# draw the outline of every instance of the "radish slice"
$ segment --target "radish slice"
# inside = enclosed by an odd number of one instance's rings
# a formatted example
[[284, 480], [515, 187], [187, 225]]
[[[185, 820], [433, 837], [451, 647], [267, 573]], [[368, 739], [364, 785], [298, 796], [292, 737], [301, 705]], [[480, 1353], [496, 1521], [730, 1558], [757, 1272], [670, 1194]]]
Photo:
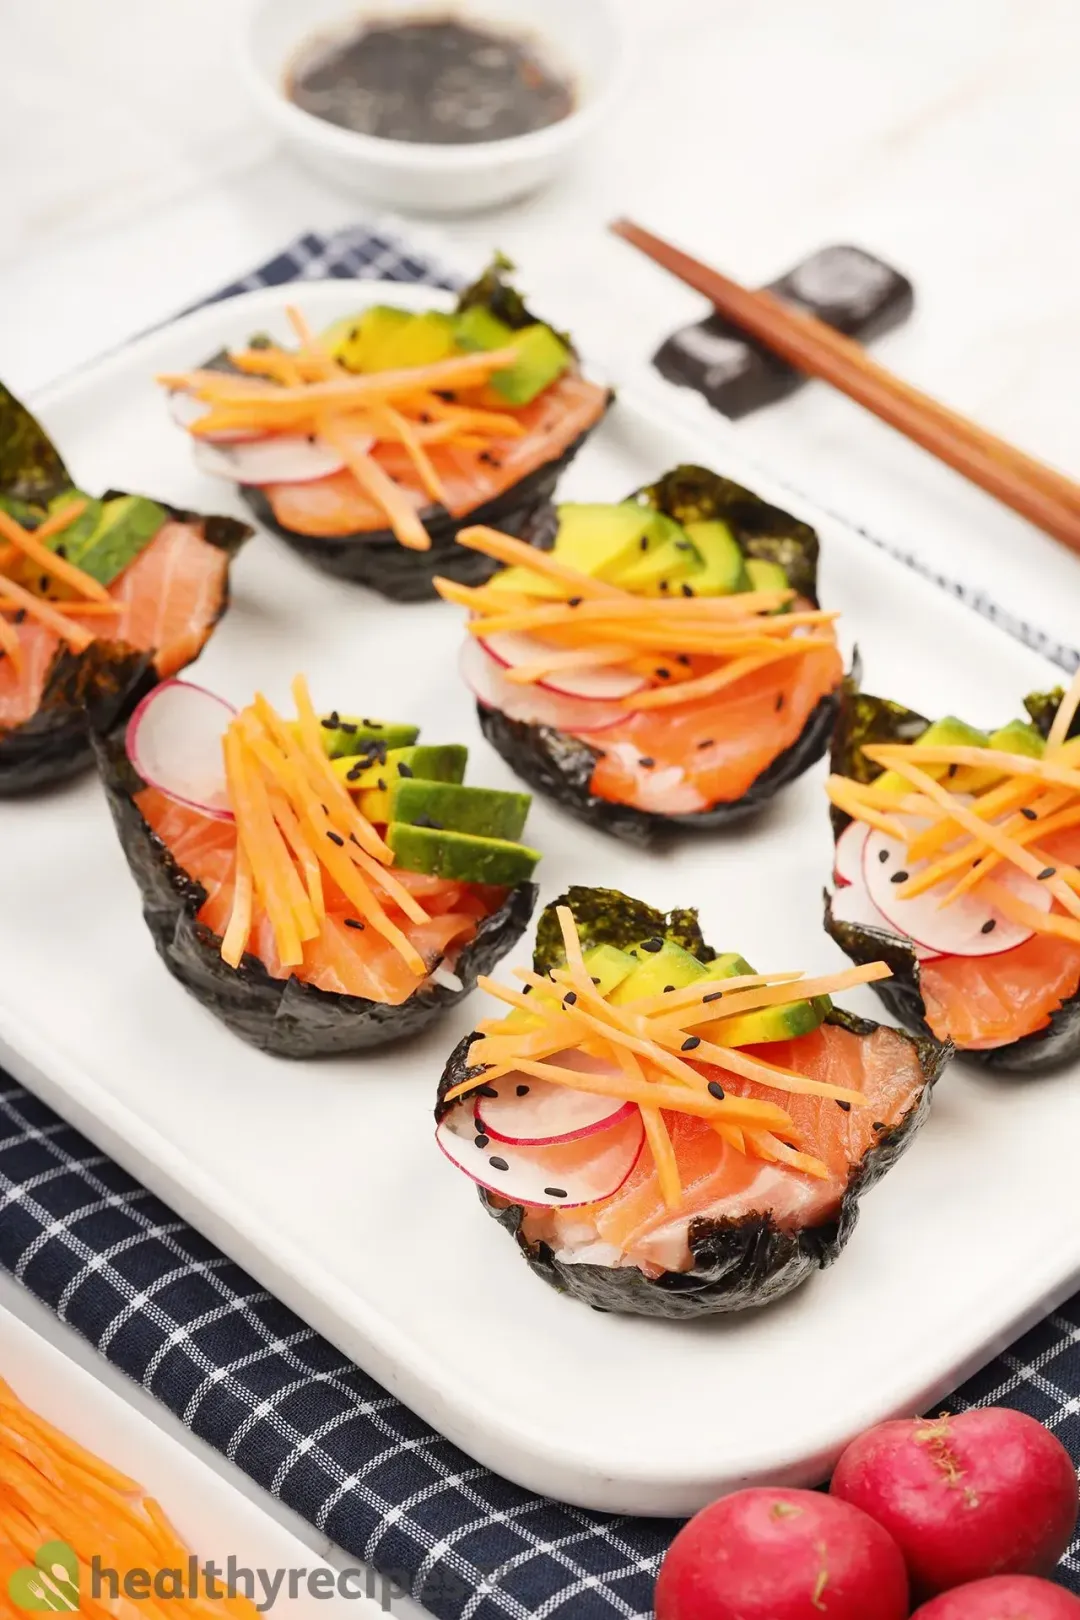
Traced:
[[[479, 1130], [501, 1142], [539, 1146], [582, 1139], [618, 1124], [636, 1109], [634, 1104], [585, 1092], [581, 1092], [517, 1071], [491, 1081], [477, 1102], [476, 1121]], [[550, 1062], [585, 1073], [616, 1074], [612, 1064], [574, 1049], [554, 1056]]]
[[[838, 887], [832, 898], [831, 913], [836, 921], [873, 928], [902, 938], [902, 932], [893, 926], [871, 898], [863, 872], [863, 856], [870, 829], [866, 824], [852, 821], [837, 840], [834, 862], [834, 879]], [[921, 961], [936, 959], [941, 953], [910, 940], [916, 958]]]
[[305, 483], [329, 476], [343, 469], [344, 461], [340, 453], [317, 439], [313, 440], [301, 435], [284, 434], [263, 437], [240, 443], [210, 443], [204, 440], [194, 441], [195, 461], [201, 472], [244, 485], [262, 485], [274, 483]]
[[461, 672], [466, 683], [480, 702], [499, 711], [510, 720], [528, 724], [549, 726], [559, 731], [576, 734], [600, 732], [627, 720], [628, 712], [621, 704], [569, 698], [535, 686], [520, 686], [507, 681], [500, 666], [473, 637], [469, 637], [463, 649], [460, 662]]
[[[205, 402], [182, 390], [172, 390], [168, 396], [168, 404], [171, 415], [176, 423], [188, 431], [209, 412], [211, 407]], [[202, 442], [218, 444], [250, 442], [266, 436], [261, 430], [236, 428], [219, 431], [206, 436]]]
[[554, 1145], [522, 1145], [494, 1141], [478, 1131], [469, 1098], [464, 1105], [453, 1108], [437, 1127], [436, 1141], [447, 1158], [479, 1185], [511, 1202], [538, 1207], [569, 1207], [596, 1202], [614, 1196], [632, 1172], [643, 1148], [644, 1130], [639, 1108], [634, 1107], [628, 1118], [597, 1135]]
[[[592, 701], [610, 702], [642, 690], [648, 684], [645, 677], [625, 667], [616, 666], [608, 668], [583, 668], [579, 670], [559, 670], [534, 684], [561, 695]], [[534, 664], [553, 652], [564, 650], [531, 635], [513, 632], [497, 632], [489, 636], [479, 638], [482, 646], [498, 664], [506, 668], [514, 668]]]
[[[892, 929], [901, 931], [920, 946], [939, 953], [971, 957], [998, 955], [1030, 939], [1033, 930], [1011, 921], [977, 893], [968, 893], [944, 907], [940, 902], [946, 887], [938, 887], [911, 899], [901, 899], [896, 892], [904, 874], [914, 876], [926, 868], [928, 861], [906, 863], [904, 844], [875, 829], [866, 840], [863, 857], [864, 878], [869, 895]], [[1046, 913], [1050, 910], [1054, 899], [1045, 886], [1005, 863], [994, 874], [996, 881], [1013, 890], [1024, 902]]]
[[203, 688], [178, 680], [169, 680], [156, 687], [136, 708], [126, 730], [126, 749], [129, 760], [146, 783], [177, 802], [213, 818], [227, 822], [234, 819], [229, 803], [222, 745], [223, 734], [236, 711], [229, 703]]
[[865, 843], [870, 830], [865, 823], [851, 821], [836, 841], [834, 860], [834, 880], [841, 885], [861, 883], [863, 854]]

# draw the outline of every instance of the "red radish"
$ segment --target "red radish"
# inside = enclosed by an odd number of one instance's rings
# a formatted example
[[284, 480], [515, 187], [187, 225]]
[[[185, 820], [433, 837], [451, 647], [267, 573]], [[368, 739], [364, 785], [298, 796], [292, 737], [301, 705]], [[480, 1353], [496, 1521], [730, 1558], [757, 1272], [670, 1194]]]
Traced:
[[172, 679], [157, 686], [137, 706], [128, 724], [125, 739], [127, 756], [144, 781], [177, 802], [219, 820], [234, 820], [229, 804], [222, 743], [223, 735], [236, 711], [227, 701], [192, 683]]
[[[863, 856], [870, 829], [866, 824], [852, 820], [837, 841], [834, 859], [834, 878], [838, 886], [832, 899], [831, 912], [835, 920], [896, 934], [898, 930], [892, 925], [871, 897], [863, 871]], [[931, 950], [916, 941], [911, 941], [917, 960], [933, 960], [943, 953]]]
[[839, 885], [853, 884], [861, 879], [863, 850], [870, 830], [867, 824], [851, 820], [837, 839], [834, 854], [834, 878]]
[[1080, 1600], [1061, 1587], [1045, 1580], [1021, 1575], [1007, 1575], [973, 1583], [939, 1596], [916, 1611], [913, 1620], [1080, 1620]]
[[[608, 1129], [633, 1113], [636, 1105], [555, 1084], [520, 1072], [514, 1072], [490, 1081], [476, 1107], [477, 1125], [494, 1139], [518, 1145], [540, 1146], [577, 1140]], [[552, 1056], [551, 1062], [583, 1072], [615, 1073], [613, 1065], [576, 1049]]]
[[473, 1110], [474, 1098], [466, 1097], [463, 1104], [451, 1109], [438, 1126], [435, 1140], [448, 1159], [483, 1187], [513, 1202], [538, 1207], [573, 1207], [613, 1196], [629, 1177], [641, 1153], [645, 1133], [639, 1109], [601, 1133], [555, 1145], [520, 1145], [494, 1141], [481, 1131]]
[[[999, 955], [1031, 938], [1032, 929], [1013, 922], [977, 894], [968, 893], [943, 906], [941, 889], [935, 888], [908, 900], [897, 895], [902, 874], [915, 876], [929, 864], [925, 861], [907, 862], [904, 844], [875, 829], [871, 831], [864, 846], [863, 869], [868, 893], [890, 925], [932, 951], [968, 957]], [[993, 876], [1029, 905], [1048, 912], [1054, 900], [1046, 886], [1005, 862]]]
[[339, 452], [321, 441], [300, 435], [280, 434], [243, 442], [215, 443], [199, 440], [194, 441], [194, 458], [201, 472], [242, 484], [260, 485], [309, 482], [329, 476], [341, 470], [345, 463]]
[[820, 1493], [800, 1490], [755, 1488], [724, 1498], [702, 1511], [677, 1535], [662, 1564], [655, 1594], [655, 1620], [903, 1620], [908, 1613], [908, 1583], [902, 1555], [887, 1532], [861, 1512]]
[[[196, 422], [210, 412], [209, 404], [182, 390], [173, 390], [168, 396], [169, 413], [179, 425], [189, 430]], [[207, 435], [204, 442], [215, 443], [237, 443], [251, 441], [265, 436], [264, 430], [254, 429], [227, 429]]]
[[[630, 695], [643, 689], [648, 684], [645, 677], [625, 666], [560, 670], [533, 684], [564, 696], [591, 701], [610, 701]], [[536, 664], [552, 653], [564, 650], [531, 635], [514, 632], [498, 632], [479, 639], [487, 652], [502, 668], [511, 669]]]
[[1062, 1444], [1034, 1419], [1007, 1408], [984, 1408], [934, 1420], [916, 1419], [882, 1423], [852, 1442], [840, 1458], [830, 1487], [832, 1494], [871, 1515], [889, 1531], [905, 1555], [916, 1595], [930, 1595], [999, 1573], [1045, 1574], [1051, 1571], [1068, 1545], [1078, 1518], [1078, 1484], [1072, 1461]]
[[576, 734], [599, 732], [626, 720], [628, 712], [621, 703], [569, 698], [535, 686], [516, 685], [506, 680], [503, 669], [478, 643], [475, 638], [469, 637], [462, 650], [460, 666], [464, 680], [480, 702], [499, 711], [511, 720], [527, 724], [548, 726], [561, 731]]

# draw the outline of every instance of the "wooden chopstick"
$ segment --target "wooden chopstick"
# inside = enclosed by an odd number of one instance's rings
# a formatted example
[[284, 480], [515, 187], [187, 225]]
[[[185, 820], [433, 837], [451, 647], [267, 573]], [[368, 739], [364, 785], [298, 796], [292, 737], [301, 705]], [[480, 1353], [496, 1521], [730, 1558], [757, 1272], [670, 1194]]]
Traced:
[[620, 219], [610, 227], [614, 233], [711, 300], [717, 310], [802, 372], [826, 381], [1071, 549], [1080, 553], [1080, 486], [1061, 473], [1030, 456], [908, 384], [870, 358], [863, 348], [812, 316], [786, 304], [768, 292], [750, 290], [630, 221]]

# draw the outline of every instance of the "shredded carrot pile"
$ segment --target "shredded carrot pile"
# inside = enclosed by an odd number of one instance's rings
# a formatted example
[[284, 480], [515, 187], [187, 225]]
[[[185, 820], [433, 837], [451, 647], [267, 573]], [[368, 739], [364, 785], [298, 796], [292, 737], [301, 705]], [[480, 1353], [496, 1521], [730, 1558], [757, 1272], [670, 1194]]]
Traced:
[[[7, 1578], [22, 1569], [40, 1594], [39, 1607], [60, 1612], [78, 1612], [89, 1620], [112, 1620], [131, 1611], [132, 1600], [123, 1595], [122, 1583], [127, 1572], [148, 1572], [152, 1592], [156, 1572], [188, 1571], [190, 1553], [156, 1501], [146, 1495], [140, 1485], [83, 1448], [27, 1407], [7, 1384], [0, 1379], [0, 1564], [6, 1581], [0, 1587], [1, 1620], [25, 1620], [7, 1589]], [[203, 1620], [209, 1616], [227, 1614], [242, 1620], [256, 1620], [255, 1604], [240, 1596], [214, 1599], [202, 1592], [197, 1596], [147, 1597], [135, 1606], [151, 1620]], [[78, 1572], [58, 1558], [41, 1569], [34, 1564], [40, 1550], [55, 1542], [64, 1543], [78, 1557]], [[117, 1571], [119, 1595], [114, 1599], [103, 1578], [97, 1598], [90, 1588], [89, 1572], [96, 1557], [102, 1570]]]
[[[709, 1032], [728, 1018], [791, 1001], [793, 988], [799, 998], [825, 995], [892, 976], [886, 963], [875, 963], [810, 980], [793, 972], [699, 980], [685, 989], [616, 1006], [605, 999], [587, 969], [573, 913], [566, 906], [556, 908], [568, 964], [545, 977], [527, 970], [514, 970], [527, 989], [519, 991], [483, 977], [477, 983], [503, 1003], [530, 1017], [483, 1022], [469, 1052], [471, 1077], [447, 1091], [449, 1103], [507, 1073], [522, 1072], [553, 1084], [638, 1104], [667, 1205], [678, 1210], [683, 1200], [674, 1153], [661, 1109], [705, 1118], [724, 1141], [740, 1152], [823, 1178], [829, 1174], [824, 1163], [789, 1144], [798, 1137], [791, 1117], [776, 1104], [727, 1092], [698, 1067], [702, 1063], [782, 1092], [816, 1095], [857, 1107], [868, 1104], [863, 1093], [811, 1078], [709, 1040]], [[587, 1074], [550, 1060], [574, 1048], [611, 1063], [621, 1074]]]
[[279, 958], [286, 968], [302, 964], [304, 944], [319, 937], [326, 917], [324, 873], [357, 909], [358, 917], [382, 936], [420, 977], [427, 972], [422, 956], [388, 914], [383, 901], [391, 901], [410, 921], [424, 923], [429, 914], [389, 870], [395, 857], [331, 767], [305, 679], [298, 675], [293, 684], [298, 719], [290, 725], [261, 694], [230, 723], [223, 740], [229, 804], [237, 827], [237, 869], [232, 913], [220, 951], [228, 965], [238, 966], [250, 939], [256, 898], [269, 917]]
[[[22, 673], [22, 649], [15, 625], [27, 617], [34, 618], [67, 642], [77, 652], [85, 650], [95, 636], [84, 626], [68, 616], [106, 616], [121, 611], [100, 583], [42, 543], [65, 531], [85, 511], [88, 501], [80, 498], [64, 505], [61, 510], [30, 531], [0, 508], [0, 537], [7, 543], [0, 552], [0, 650], [11, 658], [16, 669]], [[31, 564], [34, 588], [12, 576], [17, 570], [25, 580], [27, 563]], [[51, 593], [60, 590], [71, 593], [62, 597]], [[9, 623], [6, 615], [14, 615], [15, 624]]]
[[[1043, 844], [1052, 834], [1080, 825], [1080, 737], [1067, 738], [1080, 704], [1080, 672], [1058, 708], [1041, 757], [969, 745], [867, 744], [862, 751], [867, 760], [902, 779], [907, 788], [892, 788], [880, 778], [868, 784], [834, 774], [826, 784], [832, 803], [847, 814], [905, 843], [910, 875], [896, 887], [898, 898], [912, 898], [938, 888], [943, 908], [965, 894], [978, 892], [1007, 918], [1037, 932], [1080, 942], [1080, 869], [1048, 854]], [[1000, 881], [1002, 870], [1012, 868], [1045, 885], [1058, 905], [1047, 913], [1031, 906]], [[967, 768], [989, 777], [972, 795], [958, 791], [959, 772]]]
[[369, 451], [379, 442], [400, 445], [414, 464], [421, 484], [433, 501], [447, 506], [449, 497], [427, 453], [434, 444], [482, 449], [495, 440], [523, 437], [526, 429], [511, 408], [491, 411], [476, 404], [448, 402], [441, 394], [480, 391], [495, 372], [510, 367], [518, 356], [515, 347], [460, 355], [417, 367], [358, 376], [348, 370], [311, 333], [301, 313], [291, 306], [287, 312], [300, 346], [290, 352], [275, 346], [232, 352], [227, 356], [241, 376], [210, 369], [158, 376], [158, 382], [170, 389], [183, 391], [209, 407], [189, 428], [196, 439], [230, 431], [308, 435], [337, 449], [362, 490], [380, 507], [399, 542], [415, 550], [430, 549], [430, 540], [408, 495], [389, 477]]
[[621, 701], [628, 711], [664, 709], [710, 696], [763, 667], [835, 644], [829, 626], [839, 615], [812, 609], [778, 612], [796, 598], [791, 589], [751, 591], [721, 596], [644, 597], [580, 572], [556, 556], [480, 525], [459, 532], [458, 542], [506, 564], [519, 564], [561, 591], [561, 599], [486, 587], [469, 588], [442, 577], [433, 582], [443, 599], [470, 608], [469, 632], [480, 639], [501, 632], [521, 632], [536, 638], [545, 648], [535, 662], [506, 669], [505, 678], [515, 684], [533, 684], [561, 671], [624, 667], [644, 677], [646, 685]]

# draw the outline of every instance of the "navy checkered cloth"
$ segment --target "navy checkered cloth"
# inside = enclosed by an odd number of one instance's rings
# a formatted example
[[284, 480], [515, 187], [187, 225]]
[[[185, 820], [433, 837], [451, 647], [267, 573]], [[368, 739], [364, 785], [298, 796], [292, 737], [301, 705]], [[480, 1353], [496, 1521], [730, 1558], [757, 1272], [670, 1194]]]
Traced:
[[[190, 1429], [317, 1528], [444, 1620], [639, 1620], [649, 1615], [655, 1572], [677, 1524], [584, 1512], [536, 1496], [505, 1481], [458, 1450], [330, 1346], [189, 1226], [24, 1089], [0, 1072], [0, 1265], [181, 1419]], [[1003, 1402], [1044, 1421], [1080, 1458], [1080, 1295], [972, 1380], [950, 1403], [954, 1409]], [[220, 295], [326, 275], [452, 283], [454, 277], [389, 234], [357, 229], [328, 240], [310, 236]], [[1032, 631], [1008, 622], [1005, 626], [1073, 668], [1074, 650], [1049, 647]], [[1080, 1593], [1079, 1542], [1065, 1558], [1060, 1577]], [[985, 601], [943, 581], [976, 608], [999, 618]]]

